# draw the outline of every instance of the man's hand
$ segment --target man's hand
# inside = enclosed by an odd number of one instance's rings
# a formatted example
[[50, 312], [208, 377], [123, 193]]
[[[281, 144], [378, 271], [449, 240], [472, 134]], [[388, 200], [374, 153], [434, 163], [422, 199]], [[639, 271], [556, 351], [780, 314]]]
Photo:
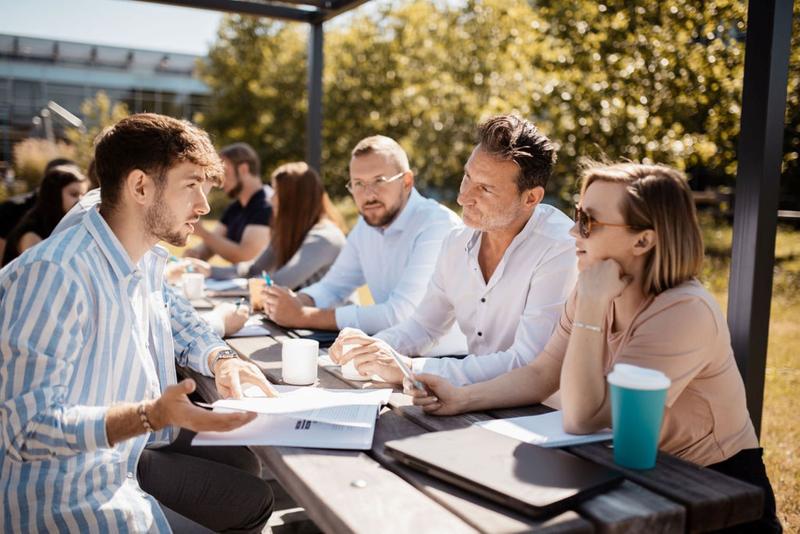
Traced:
[[304, 319], [303, 304], [301, 300], [294, 292], [287, 288], [273, 285], [262, 289], [262, 295], [265, 311], [270, 320], [284, 327], [302, 327], [306, 326]]
[[422, 391], [414, 387], [408, 379], [403, 379], [404, 393], [411, 395], [413, 399], [413, 404], [421, 407], [427, 413], [435, 415], [456, 415], [467, 411], [467, 395], [464, 388], [454, 386], [445, 379], [436, 375], [426, 374], [415, 375], [416, 379], [425, 385], [426, 391]]
[[351, 345], [353, 339], [364, 338], [371, 339], [362, 331], [358, 329], [349, 327], [344, 327], [340, 332], [336, 339], [329, 349], [328, 354], [332, 361], [337, 364], [343, 364], [341, 360], [345, 346], [346, 345]]
[[248, 306], [241, 306], [230, 303], [221, 303], [214, 307], [213, 312], [222, 318], [224, 326], [224, 336], [229, 336], [239, 331], [245, 325], [250, 315]]
[[186, 396], [195, 390], [196, 385], [193, 379], [186, 379], [178, 384], [167, 387], [161, 396], [148, 407], [145, 412], [152, 427], [156, 430], [172, 425], [197, 432], [204, 431], [217, 431], [222, 432], [229, 431], [244, 425], [255, 419], [256, 414], [249, 412], [217, 413], [195, 406]]
[[262, 371], [254, 364], [238, 358], [230, 358], [228, 359], [221, 359], [216, 365], [216, 369], [211, 369], [214, 373], [216, 385], [219, 393], [222, 398], [229, 398], [240, 399], [243, 397], [242, 388], [242, 384], [251, 384], [257, 386], [269, 397], [275, 397], [279, 395], [274, 388], [266, 379]]
[[[365, 335], [354, 335], [346, 337], [342, 345], [353, 345], [347, 352], [339, 356], [339, 363], [343, 365], [352, 360], [357, 371], [364, 376], [378, 375], [385, 381], [392, 384], [402, 384], [404, 375], [392, 355], [393, 350], [385, 341]], [[410, 358], [400, 355], [404, 362], [410, 368], [412, 364]]]

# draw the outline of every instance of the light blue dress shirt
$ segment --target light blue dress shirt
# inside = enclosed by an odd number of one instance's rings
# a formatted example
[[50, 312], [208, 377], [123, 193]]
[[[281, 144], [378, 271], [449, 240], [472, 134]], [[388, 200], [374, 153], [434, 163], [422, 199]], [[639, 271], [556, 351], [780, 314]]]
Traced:
[[[111, 404], [157, 398], [165, 387], [175, 383], [175, 360], [209, 376], [207, 357], [214, 348], [226, 346], [197, 315], [188, 303], [165, 289], [163, 270], [168, 254], [162, 247], [154, 247], [135, 265], [97, 210], [91, 208], [78, 224], [31, 248], [0, 272], [0, 483], [2, 509], [0, 532], [36, 531], [109, 532], [170, 532], [169, 526], [155, 499], [143, 492], [136, 481], [136, 465], [149, 437], [144, 434], [110, 447], [106, 434], [106, 413]], [[156, 442], [170, 439], [171, 428], [150, 437]], [[146, 302], [146, 313], [133, 307], [137, 298]], [[150, 328], [144, 333], [142, 321]]]
[[[444, 238], [455, 228], [461, 226], [461, 220], [455, 213], [434, 200], [423, 197], [413, 188], [408, 202], [394, 221], [385, 229], [371, 227], [360, 217], [355, 227], [349, 234], [344, 248], [322, 281], [301, 290], [312, 297], [317, 307], [330, 308], [345, 301], [355, 289], [366, 283], [376, 304], [369, 306], [348, 305], [337, 307], [335, 313], [337, 326], [358, 328], [371, 335], [409, 317], [424, 295], [434, 269]], [[460, 346], [465, 349], [466, 343], [462, 335]]]

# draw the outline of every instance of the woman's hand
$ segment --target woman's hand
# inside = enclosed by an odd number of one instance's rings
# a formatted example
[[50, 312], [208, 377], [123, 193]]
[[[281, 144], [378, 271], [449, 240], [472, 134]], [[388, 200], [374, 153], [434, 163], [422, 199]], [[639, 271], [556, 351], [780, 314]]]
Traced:
[[468, 411], [467, 396], [465, 388], [455, 386], [440, 376], [428, 374], [415, 375], [415, 379], [424, 384], [425, 391], [418, 390], [406, 377], [403, 381], [404, 393], [412, 396], [414, 405], [421, 406], [425, 413], [436, 415], [455, 415]]
[[591, 301], [605, 306], [620, 295], [631, 281], [632, 277], [624, 273], [619, 263], [612, 259], [605, 259], [594, 263], [580, 273], [576, 287], [578, 299]]

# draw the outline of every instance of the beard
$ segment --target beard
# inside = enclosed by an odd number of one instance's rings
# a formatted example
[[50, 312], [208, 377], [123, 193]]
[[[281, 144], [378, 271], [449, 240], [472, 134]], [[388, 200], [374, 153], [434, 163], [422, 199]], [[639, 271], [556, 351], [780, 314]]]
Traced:
[[226, 192], [227, 196], [231, 199], [236, 199], [239, 195], [243, 189], [243, 185], [238, 170], [234, 170], [235, 174], [236, 184], [232, 189]]
[[504, 206], [502, 210], [498, 210], [494, 213], [477, 212], [473, 209], [463, 208], [462, 217], [465, 225], [473, 229], [483, 232], [501, 230], [509, 227], [515, 221], [522, 216], [524, 211], [521, 200], [518, 200], [510, 206]]
[[367, 214], [362, 207], [361, 214], [364, 220], [369, 226], [376, 227], [385, 227], [395, 220], [401, 209], [401, 203], [391, 208], [387, 208], [382, 202], [369, 202], [363, 207], [383, 206], [384, 210], [382, 213], [375, 213]]
[[185, 246], [188, 240], [189, 232], [182, 233], [178, 228], [182, 228], [184, 225], [176, 223], [174, 215], [170, 212], [160, 196], [158, 196], [156, 201], [145, 213], [144, 220], [146, 232], [150, 235], [173, 246]]

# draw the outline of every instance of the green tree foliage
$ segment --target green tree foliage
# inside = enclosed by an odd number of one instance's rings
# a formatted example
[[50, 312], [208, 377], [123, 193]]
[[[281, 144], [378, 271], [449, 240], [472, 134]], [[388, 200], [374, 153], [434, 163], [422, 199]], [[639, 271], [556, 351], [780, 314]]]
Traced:
[[[531, 119], [560, 146], [559, 163], [552, 190], [566, 199], [574, 189], [575, 172], [580, 156], [656, 161], [713, 177], [718, 182], [730, 181], [735, 174], [744, 54], [745, 3], [737, 0], [694, 1], [690, 0], [618, 0], [563, 2], [559, 0], [471, 0], [440, 2], [400, 0], [375, 4], [326, 29], [325, 44], [323, 158], [326, 181], [334, 194], [342, 194], [351, 147], [362, 137], [379, 132], [396, 138], [408, 151], [422, 185], [438, 188], [445, 197], [454, 197], [480, 121], [496, 113], [516, 112]], [[284, 160], [304, 158], [306, 46], [307, 33], [304, 27], [230, 16], [224, 24], [203, 71], [216, 96], [202, 123], [225, 141], [245, 140], [257, 146], [269, 170]], [[800, 78], [795, 64], [789, 89]], [[788, 154], [787, 168], [798, 163]], [[797, 90], [790, 100], [797, 109]]]
[[275, 166], [288, 161], [304, 159], [306, 103], [305, 95], [307, 31], [303, 25], [278, 23], [265, 19], [234, 15], [225, 18], [219, 30], [217, 40], [206, 59], [200, 66], [200, 75], [212, 90], [208, 113], [194, 118], [214, 135], [214, 142], [220, 147], [236, 141], [246, 141], [256, 149], [264, 162], [266, 176]]
[[787, 113], [783, 152], [784, 156], [781, 186], [783, 207], [796, 210], [800, 209], [800, 2], [794, 1], [794, 9], [789, 77], [787, 93]]

